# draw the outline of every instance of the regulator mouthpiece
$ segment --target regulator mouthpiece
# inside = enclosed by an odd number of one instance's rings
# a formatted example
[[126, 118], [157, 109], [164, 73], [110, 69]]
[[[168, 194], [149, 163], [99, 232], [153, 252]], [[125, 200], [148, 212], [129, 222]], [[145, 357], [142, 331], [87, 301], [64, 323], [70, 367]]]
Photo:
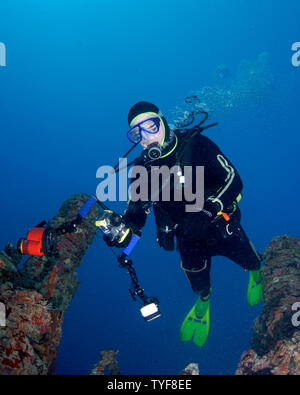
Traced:
[[157, 142], [156, 142], [154, 143], [153, 143], [145, 150], [144, 157], [147, 161], [147, 159], [153, 160], [156, 160], [160, 158], [162, 156], [162, 152], [161, 148]]

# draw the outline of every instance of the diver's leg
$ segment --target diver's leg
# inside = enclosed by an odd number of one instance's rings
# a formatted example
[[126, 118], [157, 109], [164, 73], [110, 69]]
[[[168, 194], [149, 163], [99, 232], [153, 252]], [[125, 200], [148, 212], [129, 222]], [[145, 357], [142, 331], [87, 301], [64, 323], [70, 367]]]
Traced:
[[194, 304], [182, 323], [180, 331], [180, 337], [181, 341], [188, 341], [192, 339], [197, 346], [202, 347], [205, 343], [209, 333], [210, 321], [210, 297], [211, 293], [210, 286], [210, 277], [211, 257], [200, 257], [180, 250], [182, 261], [181, 266], [187, 277], [194, 292], [200, 295], [199, 296], [195, 304]]
[[197, 294], [200, 295], [203, 300], [208, 299], [210, 294], [210, 277], [211, 261], [211, 257], [201, 256], [199, 251], [195, 250], [181, 249], [179, 250], [181, 257], [181, 267], [185, 273], [193, 291]]
[[253, 306], [263, 300], [263, 291], [262, 284], [263, 280], [261, 272], [261, 266], [262, 258], [248, 238], [240, 224], [236, 232], [223, 243], [223, 251], [221, 251], [220, 255], [224, 255], [245, 269], [249, 271], [249, 280], [247, 293], [248, 305]]
[[181, 268], [183, 269], [186, 276], [189, 282], [194, 293], [200, 295], [202, 300], [207, 300], [210, 294], [210, 268], [211, 266], [210, 259], [206, 259], [202, 261], [203, 265], [203, 269], [195, 270], [192, 271], [187, 269], [183, 267], [183, 263], [181, 261]]
[[242, 267], [246, 270], [255, 271], [259, 270], [261, 267], [262, 258], [255, 248], [252, 243], [248, 238], [244, 230], [240, 224], [237, 231], [225, 241], [224, 241], [220, 255], [223, 255], [230, 259]]

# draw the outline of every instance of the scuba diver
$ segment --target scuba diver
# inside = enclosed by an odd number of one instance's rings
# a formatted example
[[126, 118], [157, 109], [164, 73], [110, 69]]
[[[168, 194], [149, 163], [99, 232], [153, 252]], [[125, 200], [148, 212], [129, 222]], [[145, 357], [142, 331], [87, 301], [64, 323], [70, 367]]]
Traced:
[[[109, 247], [126, 247], [134, 234], [139, 234], [145, 223], [150, 206], [153, 206], [157, 230], [157, 241], [160, 247], [168, 251], [173, 251], [176, 246], [181, 258], [181, 266], [194, 292], [199, 296], [183, 322], [180, 331], [180, 340], [185, 341], [192, 340], [198, 346], [203, 346], [209, 333], [211, 289], [210, 278], [211, 261], [213, 256], [225, 256], [249, 272], [248, 301], [252, 307], [262, 299], [261, 257], [249, 240], [240, 223], [241, 215], [238, 204], [243, 186], [241, 179], [235, 167], [212, 140], [201, 134], [203, 130], [216, 124], [201, 127], [208, 114], [202, 122], [193, 128], [181, 130], [170, 127], [157, 106], [148, 102], [138, 102], [131, 107], [128, 114], [128, 123], [130, 128], [127, 134], [128, 139], [136, 146], [141, 145], [143, 149], [142, 154], [132, 163], [144, 166], [149, 174], [155, 167], [179, 165], [181, 170], [190, 165], [194, 170], [197, 166], [204, 166], [204, 207], [196, 212], [186, 212], [187, 201], [183, 198], [180, 202], [171, 197], [168, 202], [160, 199], [144, 201], [140, 200], [134, 201], [130, 198], [122, 218], [130, 230], [121, 239], [112, 239], [109, 234], [103, 237]], [[180, 182], [184, 184], [185, 180], [183, 173], [179, 172]], [[196, 183], [195, 176], [193, 171], [192, 184]]]

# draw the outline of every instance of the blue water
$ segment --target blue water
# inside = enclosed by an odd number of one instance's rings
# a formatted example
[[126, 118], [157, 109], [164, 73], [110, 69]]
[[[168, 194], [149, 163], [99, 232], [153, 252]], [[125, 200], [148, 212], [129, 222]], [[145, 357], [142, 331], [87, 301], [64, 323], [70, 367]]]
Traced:
[[[94, 176], [99, 165], [114, 163], [129, 146], [126, 136], [128, 108], [138, 100], [147, 100], [157, 104], [164, 113], [182, 103], [186, 95], [202, 86], [213, 84], [213, 69], [224, 63], [234, 74], [243, 58], [253, 63], [262, 52], [270, 54], [273, 83], [268, 94], [251, 98], [251, 106], [244, 100], [239, 107], [230, 112], [220, 112], [218, 119], [220, 126], [207, 133], [236, 166], [244, 182], [244, 197], [241, 203], [243, 226], [258, 250], [262, 251], [273, 236], [285, 234], [299, 236], [299, 176], [298, 172], [300, 67], [291, 65], [292, 43], [300, 41], [299, 14], [299, 0], [230, 0], [226, 1], [174, 0], [64, 0], [0, 0], [0, 41], [5, 44], [7, 52], [6, 67], [0, 67], [1, 193], [1, 218], [0, 247], [9, 241], [14, 242], [32, 226], [55, 215], [62, 202], [74, 193], [95, 193], [99, 180]], [[133, 302], [128, 292], [129, 279], [125, 271], [119, 269], [110, 250], [100, 241], [96, 240], [88, 251], [78, 272], [80, 287], [65, 316], [60, 352], [57, 362], [57, 374], [87, 374], [99, 359], [99, 350], [120, 349], [118, 359], [122, 374], [176, 374], [189, 362], [198, 362], [201, 374], [233, 374], [242, 352], [249, 348], [253, 321], [262, 307], [249, 308], [246, 298], [248, 275], [239, 267], [223, 257], [215, 258], [212, 268], [211, 330], [206, 344], [201, 350], [191, 343], [184, 344], [179, 341], [179, 326], [196, 298], [179, 266], [179, 254], [163, 252], [156, 244], [154, 221], [150, 215], [141, 240], [132, 256], [141, 283], [147, 294], [159, 297], [162, 317], [146, 324], [139, 314], [138, 304]], [[123, 202], [114, 205], [121, 211], [125, 207]]]

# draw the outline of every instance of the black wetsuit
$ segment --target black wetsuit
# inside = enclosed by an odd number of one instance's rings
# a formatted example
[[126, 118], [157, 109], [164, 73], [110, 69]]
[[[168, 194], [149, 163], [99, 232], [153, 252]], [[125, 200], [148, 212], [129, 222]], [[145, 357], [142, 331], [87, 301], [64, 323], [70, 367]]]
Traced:
[[[250, 270], [259, 269], [261, 259], [246, 235], [240, 224], [240, 212], [236, 200], [243, 187], [241, 179], [237, 171], [233, 165], [210, 139], [200, 134], [193, 138], [189, 147], [185, 150], [185, 154], [179, 161], [180, 167], [191, 165], [195, 171], [195, 166], [204, 166], [204, 211], [208, 202], [215, 201], [222, 207], [221, 211], [229, 214], [230, 220], [226, 221], [222, 215], [215, 216], [208, 226], [204, 237], [199, 238], [196, 231], [191, 239], [184, 236], [184, 227], [188, 225], [188, 221], [183, 221], [187, 215], [185, 210], [186, 204], [192, 202], [176, 201], [171, 193], [171, 201], [156, 201], [153, 206], [158, 233], [158, 242], [162, 247], [160, 240], [161, 234], [160, 229], [167, 227], [174, 230], [166, 234], [168, 238], [176, 237], [178, 250], [181, 256], [181, 266], [186, 274], [194, 292], [206, 296], [210, 289], [210, 277], [211, 257], [219, 255], [227, 257], [245, 269]], [[129, 223], [140, 229], [144, 226], [146, 220], [145, 203], [140, 201], [135, 202], [129, 201], [125, 216]], [[186, 134], [176, 133], [178, 143], [175, 150], [165, 158], [151, 162], [151, 166], [161, 166], [166, 165], [170, 167], [174, 166], [178, 157], [184, 146]], [[196, 171], [193, 172], [193, 187], [195, 183]], [[145, 164], [144, 160], [137, 160], [137, 164]], [[171, 247], [162, 245], [166, 249], [173, 250], [171, 241]], [[151, 168], [148, 163], [148, 173], [150, 174]]]

